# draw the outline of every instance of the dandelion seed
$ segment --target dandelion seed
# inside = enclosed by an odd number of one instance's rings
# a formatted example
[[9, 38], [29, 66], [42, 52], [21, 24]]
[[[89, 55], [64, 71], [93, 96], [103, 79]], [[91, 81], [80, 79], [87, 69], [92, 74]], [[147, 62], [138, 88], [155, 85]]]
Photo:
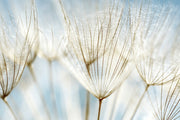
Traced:
[[29, 21], [27, 29], [25, 31], [21, 31], [19, 27], [21, 23], [22, 22], [11, 20], [15, 18], [11, 18], [14, 16], [11, 16], [10, 19], [10, 24], [7, 24], [7, 23], [2, 16], [0, 22], [1, 26], [0, 33], [1, 40], [0, 41], [0, 96], [1, 98], [11, 111], [15, 119], [17, 119], [15, 114], [10, 106], [6, 100], [6, 98], [18, 84], [20, 80], [26, 65], [27, 65], [28, 58], [33, 44], [33, 40], [30, 38], [36, 38], [33, 36], [28, 36], [30, 35], [29, 32], [30, 28], [31, 20]]
[[[175, 120], [179, 118], [180, 117], [180, 113], [179, 109], [180, 105], [180, 92], [178, 88], [179, 80], [174, 80], [177, 78], [173, 78], [175, 79], [169, 83], [170, 84], [164, 85], [164, 84], [159, 87], [158, 92], [153, 92], [153, 94], [150, 94], [150, 92], [148, 92], [148, 96], [152, 107], [153, 107], [153, 115], [155, 119], [164, 120]], [[156, 91], [158, 90], [153, 90]], [[155, 97], [157, 98], [154, 98]]]
[[106, 98], [112, 94], [123, 82], [127, 77], [130, 69], [129, 68], [130, 64], [129, 63], [129, 58], [132, 53], [132, 47], [133, 41], [128, 36], [130, 32], [130, 28], [123, 24], [128, 24], [128, 18], [125, 17], [124, 7], [122, 4], [121, 8], [114, 6], [108, 10], [102, 11], [84, 20], [74, 20], [74, 22], [68, 23], [67, 36], [68, 41], [67, 48], [67, 56], [65, 60], [74, 74], [82, 85], [92, 94], [99, 99], [99, 106], [98, 119], [100, 119], [100, 115], [102, 100]]
[[[76, 75], [83, 86], [99, 99], [107, 98], [114, 90], [124, 79], [119, 80], [118, 78], [122, 76], [128, 65], [128, 60], [130, 55], [131, 45], [132, 44], [128, 44], [129, 39], [120, 39], [121, 36], [119, 24], [122, 24], [121, 18], [117, 18], [114, 21], [112, 17], [116, 18], [110, 9], [109, 13], [106, 11], [103, 15], [107, 14], [110, 16], [106, 17], [105, 16], [101, 17], [97, 15], [95, 18], [96, 21], [93, 23], [86, 22], [76, 23], [74, 28], [70, 28], [70, 30], [67, 37], [68, 37], [69, 42], [67, 45], [68, 60], [72, 63], [73, 69]], [[119, 48], [120, 54], [115, 53]], [[117, 47], [119, 43], [121, 46]], [[123, 14], [121, 9], [121, 14]], [[115, 25], [111, 24], [114, 23]]]
[[[177, 67], [174, 65], [173, 60], [170, 56], [171, 52], [167, 50], [170, 49], [172, 44], [171, 41], [175, 39], [173, 35], [174, 35], [174, 33], [169, 31], [174, 31], [174, 26], [173, 22], [176, 20], [172, 11], [169, 7], [164, 6], [162, 7], [157, 5], [157, 6], [144, 1], [144, 3], [142, 2], [140, 8], [138, 12], [139, 16], [137, 17], [133, 17], [132, 15], [132, 31], [135, 35], [134, 36], [137, 42], [138, 41], [139, 41], [138, 46], [135, 50], [136, 58], [135, 62], [136, 66], [136, 68], [141, 78], [145, 84], [145, 90], [140, 98], [131, 118], [132, 120], [135, 115], [147, 91], [150, 86], [155, 86], [162, 85], [171, 81], [172, 81], [177, 71]], [[167, 31], [169, 32], [167, 35]], [[171, 19], [174, 18], [173, 20]]]
[[[12, 33], [10, 34], [5, 32], [3, 28], [2, 30], [2, 34], [0, 42], [0, 51], [1, 49], [0, 56], [0, 96], [1, 98], [5, 103], [11, 111], [14, 116], [15, 119], [17, 119], [12, 109], [8, 103], [5, 98], [10, 94], [12, 90], [16, 87], [20, 80], [27, 62], [27, 61], [31, 47], [31, 43], [30, 45], [27, 40], [26, 38], [23, 43], [21, 45], [16, 42], [15, 46], [12, 47], [11, 45], [13, 45], [10, 43], [20, 40], [20, 41], [25, 38], [23, 38], [17, 34], [15, 38], [12, 39], [16, 41], [9, 41], [12, 40], [10, 35], [12, 35]], [[11, 49], [8, 49], [9, 48]]]

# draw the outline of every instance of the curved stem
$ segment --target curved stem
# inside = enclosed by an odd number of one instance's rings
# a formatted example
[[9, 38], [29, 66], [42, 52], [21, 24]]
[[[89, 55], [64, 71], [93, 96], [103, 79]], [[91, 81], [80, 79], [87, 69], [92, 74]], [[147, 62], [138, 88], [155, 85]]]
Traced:
[[100, 120], [100, 116], [101, 110], [102, 100], [104, 99], [99, 99], [99, 107], [98, 112], [98, 116], [97, 120]]
[[50, 71], [49, 78], [50, 86], [51, 94], [51, 98], [53, 106], [53, 110], [54, 108], [56, 118], [58, 119], [58, 113], [56, 105], [56, 101], [54, 89], [53, 83], [52, 72], [52, 61], [48, 61], [49, 63], [49, 73]]
[[11, 107], [5, 99], [6, 98], [2, 99], [7, 106], [11, 112], [15, 120], [18, 120], [14, 112]]
[[146, 85], [146, 87], [138, 102], [138, 104], [136, 106], [132, 116], [131, 116], [130, 120], [132, 120], [136, 114], [141, 103], [145, 95], [145, 94], [147, 91], [149, 87], [149, 85]]
[[29, 64], [28, 67], [31, 74], [33, 78], [33, 80], [36, 86], [39, 93], [40, 97], [41, 100], [47, 115], [48, 119], [48, 120], [52, 119], [50, 117], [50, 112], [48, 110], [47, 104], [46, 104], [44, 96], [43, 98], [43, 93], [39, 85], [38, 84], [34, 71], [33, 66], [32, 68], [32, 64]]
[[89, 112], [90, 102], [90, 94], [87, 90], [86, 97], [86, 109], [85, 120], [88, 120], [89, 116]]

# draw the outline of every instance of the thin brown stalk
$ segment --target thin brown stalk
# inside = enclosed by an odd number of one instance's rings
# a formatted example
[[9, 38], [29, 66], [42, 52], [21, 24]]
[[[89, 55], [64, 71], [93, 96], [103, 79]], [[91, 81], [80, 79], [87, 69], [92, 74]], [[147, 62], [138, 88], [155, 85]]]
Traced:
[[149, 87], [149, 85], [146, 85], [146, 87], [138, 102], [138, 104], [137, 104], [133, 113], [130, 119], [130, 120], [134, 120], [133, 119], [135, 116], [138, 110], [143, 99]]
[[100, 116], [101, 110], [102, 100], [104, 99], [99, 99], [99, 104], [98, 115], [97, 120], [100, 120]]
[[45, 111], [49, 120], [51, 119], [49, 110], [48, 109], [47, 105], [45, 101], [45, 98], [43, 97], [43, 93], [39, 85], [38, 84], [34, 71], [33, 66], [32, 68], [32, 64], [28, 64], [28, 67], [31, 74], [33, 78], [33, 82], [35, 83], [37, 90], [38, 91], [40, 96], [39, 96], [41, 100]]
[[3, 100], [3, 101], [7, 106], [11, 112], [15, 120], [18, 120], [14, 112], [9, 104], [6, 100], [5, 98], [1, 100]]
[[86, 95], [86, 109], [85, 120], [88, 120], [89, 119], [89, 115], [90, 103], [90, 94], [87, 90]]

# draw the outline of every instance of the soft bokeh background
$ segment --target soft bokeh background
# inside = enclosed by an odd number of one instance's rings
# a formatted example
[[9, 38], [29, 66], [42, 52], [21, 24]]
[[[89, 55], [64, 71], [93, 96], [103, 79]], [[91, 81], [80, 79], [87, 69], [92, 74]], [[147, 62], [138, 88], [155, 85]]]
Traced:
[[[85, 117], [86, 91], [78, 82], [64, 65], [57, 61], [52, 62], [53, 83], [55, 91], [56, 102], [58, 113], [59, 120], [83, 120]], [[32, 79], [33, 79], [28, 69], [26, 68], [22, 77], [22, 79], [18, 85], [7, 98], [7, 100], [12, 107], [19, 119], [24, 120], [46, 120], [47, 116], [44, 110], [44, 108], [36, 88]], [[133, 72], [123, 86], [103, 102], [101, 118], [103, 120], [108, 120], [111, 116], [117, 120], [124, 115], [128, 117], [129, 113], [125, 113], [126, 109], [130, 110], [133, 109], [134, 105], [137, 101], [139, 97], [142, 93], [142, 89], [144, 89], [144, 86], [141, 82], [141, 80], [136, 71]], [[51, 30], [55, 31], [54, 32], [55, 36], [64, 35], [64, 24], [63, 18], [60, 7], [57, 0], [35, 0], [38, 12], [39, 26], [42, 31], [46, 34], [49, 39], [47, 40], [51, 40]], [[50, 69], [48, 63], [46, 59], [39, 55], [33, 63], [33, 67], [40, 87], [43, 91], [43, 95], [45, 99], [48, 109], [51, 113], [51, 118], [54, 120], [56, 119], [55, 114], [50, 96], [51, 96], [51, 92], [49, 84], [49, 74]], [[96, 10], [100, 10], [106, 6], [111, 1], [105, 0], [63, 0], [64, 6], [67, 12], [71, 17], [75, 16], [81, 18], [87, 15], [93, 14]], [[0, 15], [4, 17], [8, 22], [12, 15], [23, 16], [25, 10], [30, 11], [31, 5], [31, 0], [0, 0]], [[145, 98], [142, 103], [139, 111], [138, 111], [135, 120], [152, 120], [152, 108], [151, 108], [147, 98]], [[90, 96], [90, 114], [89, 119], [93, 120], [97, 118], [98, 104], [98, 100], [94, 96]], [[13, 116], [5, 104], [0, 99], [0, 120], [13, 120]], [[170, 1], [161, 0], [162, 4], [167, 4], [171, 3], [175, 8], [180, 10], [180, 0], [168, 0]], [[134, 95], [133, 99], [130, 98]], [[114, 106], [113, 103], [117, 103]]]

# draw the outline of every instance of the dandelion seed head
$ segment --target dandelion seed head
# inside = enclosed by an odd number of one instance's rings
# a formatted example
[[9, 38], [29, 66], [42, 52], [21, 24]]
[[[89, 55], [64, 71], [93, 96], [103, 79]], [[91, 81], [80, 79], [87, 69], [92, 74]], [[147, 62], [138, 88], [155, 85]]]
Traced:
[[45, 33], [40, 32], [39, 38], [40, 42], [38, 53], [39, 56], [46, 58], [46, 59], [51, 61], [52, 60], [57, 60], [57, 59], [62, 57], [63, 55], [62, 56], [63, 52], [63, 47], [66, 46], [66, 42], [65, 41], [63, 32], [57, 33], [56, 31], [52, 30], [51, 32], [46, 35], [45, 34]]
[[175, 79], [174, 80], [167, 84], [153, 88], [152, 89], [154, 90], [149, 91], [148, 95], [149, 97], [150, 102], [153, 109], [153, 115], [155, 119], [177, 119], [180, 114], [179, 109], [180, 104], [179, 103], [180, 94], [179, 93], [180, 91], [178, 89], [179, 79], [178, 81], [174, 81]]
[[124, 17], [125, 14], [122, 9], [115, 9], [111, 8], [104, 11], [99, 12], [93, 16], [88, 16], [91, 17], [85, 20], [87, 21], [81, 20], [75, 20], [74, 24], [73, 21], [70, 26], [69, 25], [67, 40], [68, 38], [67, 51], [68, 54], [67, 59], [70, 63], [69, 66], [74, 74], [82, 85], [92, 94], [99, 99], [105, 98], [112, 94], [117, 87], [126, 79], [130, 70], [128, 66], [129, 66], [129, 58], [131, 54], [131, 50], [132, 44], [130, 37], [128, 35], [129, 30], [125, 24], [127, 23], [127, 18]]
[[8, 23], [4, 21], [4, 18], [1, 18], [0, 23], [3, 27], [0, 30], [0, 38], [1, 36], [0, 43], [0, 85], [1, 91], [0, 95], [3, 99], [9, 95], [14, 88], [19, 82], [21, 78], [23, 72], [26, 65], [27, 61], [30, 51], [32, 44], [29, 40], [27, 35], [22, 34], [22, 31], [19, 29], [18, 24], [16, 21], [12, 21], [11, 20], [12, 24], [6, 24]]
[[171, 54], [169, 49], [171, 48], [172, 44], [172, 39], [174, 39], [174, 27], [175, 25], [171, 19], [174, 18], [174, 14], [172, 14], [172, 10], [168, 6], [164, 6], [157, 9], [158, 5], [157, 6], [152, 4], [151, 7], [148, 3], [146, 7], [146, 5], [140, 8], [141, 12], [138, 12], [139, 16], [132, 17], [132, 21], [138, 21], [138, 23], [135, 23], [133, 33], [137, 33], [135, 35], [136, 43], [134, 51], [135, 49], [135, 54], [137, 55], [135, 60], [137, 70], [143, 80], [146, 84], [153, 85], [159, 85], [163, 83], [165, 83], [173, 79], [177, 71], [177, 67], [174, 65], [172, 57], [169, 55]]

